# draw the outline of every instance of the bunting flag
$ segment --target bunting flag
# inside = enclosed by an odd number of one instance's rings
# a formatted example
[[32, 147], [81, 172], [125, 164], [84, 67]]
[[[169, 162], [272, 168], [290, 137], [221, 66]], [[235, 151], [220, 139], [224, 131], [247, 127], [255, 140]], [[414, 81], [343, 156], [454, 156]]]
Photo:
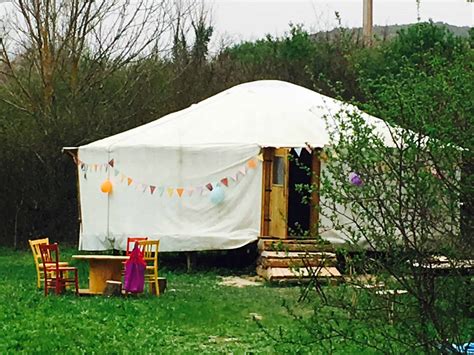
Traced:
[[296, 148], [294, 148], [294, 150], [298, 157], [300, 157], [302, 150], [302, 148], [300, 147]]
[[158, 186], [159, 196], [162, 197], [164, 192], [164, 187], [160, 186], [159, 188]]
[[[96, 164], [98, 163], [90, 164], [78, 159], [74, 161], [83, 173], [84, 180], [87, 180], [87, 171], [104, 172], [113, 172], [113, 175], [122, 183], [126, 183], [126, 185], [132, 187], [136, 190], [140, 190], [144, 193], [149, 190], [150, 195], [155, 195], [162, 197], [165, 191], [171, 199], [175, 193], [180, 198], [187, 196], [191, 197], [196, 191], [196, 196], [204, 196], [208, 194], [218, 187], [223, 186], [228, 187], [232, 186], [239, 181], [239, 174], [246, 176], [250, 170], [257, 168], [259, 161], [263, 161], [263, 155], [261, 152], [260, 154], [246, 161], [234, 172], [228, 175], [202, 185], [185, 187], [161, 186], [151, 185], [136, 181], [133, 177], [128, 176], [116, 168], [116, 163], [114, 158], [110, 159], [107, 163]], [[235, 182], [230, 186], [230, 181]]]

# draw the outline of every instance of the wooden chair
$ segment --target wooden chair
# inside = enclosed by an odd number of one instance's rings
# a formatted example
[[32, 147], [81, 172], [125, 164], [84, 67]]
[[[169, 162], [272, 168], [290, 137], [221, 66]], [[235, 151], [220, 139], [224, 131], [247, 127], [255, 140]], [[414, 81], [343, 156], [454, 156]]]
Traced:
[[[33, 240], [29, 240], [29, 244], [33, 254], [34, 260], [37, 276], [37, 289], [41, 288], [41, 283], [44, 279], [43, 272], [43, 266], [40, 249], [39, 246], [42, 244], [49, 244], [49, 238], [46, 237], [44, 238]], [[66, 262], [60, 262], [59, 265], [62, 266], [66, 266], [69, 264]]]
[[151, 240], [149, 241], [139, 241], [137, 242], [139, 246], [143, 252], [144, 259], [147, 264], [145, 272], [145, 283], [149, 283], [151, 292], [159, 296], [160, 292], [158, 280], [158, 258], [159, 244], [159, 240]]
[[[148, 240], [148, 237], [128, 237], [127, 239], [126, 252], [126, 256], [129, 256], [133, 249], [136, 243], [140, 241], [144, 241]], [[127, 262], [123, 262], [122, 274], [122, 276], [125, 275], [125, 263]], [[140, 248], [143, 253], [143, 250], [141, 246]]]
[[[76, 296], [79, 292], [78, 283], [78, 271], [76, 267], [64, 266], [60, 266], [59, 257], [59, 249], [57, 244], [40, 244], [39, 247], [41, 254], [43, 265], [44, 284], [45, 296], [48, 296], [48, 288], [54, 288], [56, 294], [60, 294], [68, 284], [74, 284]], [[72, 272], [74, 275], [73, 279], [69, 274]]]
[[148, 239], [148, 237], [128, 237], [127, 240], [126, 252], [126, 256], [129, 256], [133, 249], [136, 242], [149, 240]]

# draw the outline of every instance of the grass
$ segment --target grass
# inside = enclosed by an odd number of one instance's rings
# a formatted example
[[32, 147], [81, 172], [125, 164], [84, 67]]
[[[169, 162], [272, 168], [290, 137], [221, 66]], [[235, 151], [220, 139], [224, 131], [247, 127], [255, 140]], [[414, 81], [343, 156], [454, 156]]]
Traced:
[[[127, 298], [77, 297], [71, 294], [45, 297], [43, 292], [35, 288], [35, 272], [32, 257], [29, 252], [0, 249], [0, 353], [27, 352], [41, 353], [52, 352], [83, 353], [103, 353], [126, 352], [193, 353], [197, 351], [205, 353], [226, 352], [274, 352], [277, 345], [252, 318], [251, 313], [256, 313], [262, 317], [260, 324], [270, 332], [277, 332], [280, 327], [291, 327], [292, 318], [282, 306], [283, 302], [295, 302], [299, 294], [299, 288], [281, 288], [264, 286], [237, 288], [219, 285], [220, 276], [218, 271], [187, 273], [178, 270], [170, 271], [163, 265], [160, 273], [168, 278], [168, 290], [160, 297], [145, 296]], [[87, 286], [87, 263], [75, 262], [78, 267], [81, 286]], [[74, 251], [70, 250], [64, 253], [62, 258], [67, 260]]]
[[[203, 263], [199, 272], [187, 273], [183, 270], [185, 262], [178, 257], [161, 259], [160, 274], [168, 279], [168, 290], [158, 298], [147, 294], [136, 297], [76, 297], [72, 294], [44, 296], [43, 291], [36, 288], [36, 275], [30, 251], [15, 251], [0, 248], [0, 355], [20, 352], [33, 353], [197, 353], [260, 353], [371, 354], [381, 344], [387, 345], [385, 352], [396, 353], [406, 352], [417, 353], [408, 346], [401, 348], [389, 340], [386, 335], [404, 334], [407, 323], [389, 325], [386, 320], [387, 314], [386, 309], [376, 310], [372, 304], [367, 303], [365, 320], [353, 318], [350, 313], [333, 308], [318, 306], [317, 301], [298, 303], [300, 287], [276, 287], [268, 285], [239, 288], [220, 285], [221, 276], [248, 274], [253, 268], [234, 268], [219, 269]], [[88, 262], [72, 261], [78, 267], [81, 287], [88, 287]], [[327, 288], [328, 294], [336, 297], [343, 296], [350, 300], [353, 290], [344, 286]], [[68, 260], [77, 251], [69, 249], [62, 251], [62, 260]], [[352, 342], [334, 332], [334, 328], [350, 335]], [[398, 304], [400, 315], [408, 313]], [[257, 314], [261, 320], [256, 321], [252, 314]], [[358, 300], [363, 303], [368, 301], [363, 297]], [[472, 327], [466, 330], [467, 338]], [[408, 303], [410, 298], [403, 297]]]

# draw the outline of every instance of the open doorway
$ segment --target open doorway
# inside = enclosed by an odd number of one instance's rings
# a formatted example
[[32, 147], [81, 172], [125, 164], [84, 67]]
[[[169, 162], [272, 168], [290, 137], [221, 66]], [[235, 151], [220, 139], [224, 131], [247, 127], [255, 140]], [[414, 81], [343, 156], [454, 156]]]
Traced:
[[[290, 149], [289, 166], [288, 197], [288, 236], [295, 237], [305, 237], [310, 229], [311, 213], [311, 205], [309, 202], [309, 196], [304, 197], [308, 193], [298, 189], [298, 185], [303, 185], [307, 186], [311, 185], [311, 174], [308, 172], [312, 171], [312, 163], [313, 159], [312, 154], [305, 149], [302, 150], [299, 157], [294, 149]], [[302, 202], [305, 197], [306, 203]]]

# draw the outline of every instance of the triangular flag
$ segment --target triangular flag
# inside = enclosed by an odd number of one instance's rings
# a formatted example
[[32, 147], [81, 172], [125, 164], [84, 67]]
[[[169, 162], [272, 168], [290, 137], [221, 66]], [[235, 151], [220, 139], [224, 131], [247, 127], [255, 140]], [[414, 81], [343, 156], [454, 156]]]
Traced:
[[201, 186], [198, 186], [196, 189], [198, 193], [198, 194], [202, 196], [202, 194], [204, 190], [205, 189]]
[[111, 165], [109, 166], [114, 167], [114, 159], [111, 159], [108, 163], [108, 165]]
[[260, 153], [257, 157], [257, 159], [263, 162], [264, 160], [263, 153]]
[[232, 180], [234, 180], [236, 183], [238, 180], [238, 173], [236, 173], [236, 174], [231, 176]]
[[242, 175], [246, 175], [246, 171], [247, 173], [246, 168], [245, 166], [241, 168], [240, 167], [239, 171]]
[[227, 187], [228, 187], [228, 178], [224, 178], [220, 180], [221, 183]]
[[152, 196], [156, 188], [156, 186], [151, 185], [149, 186], [150, 188], [150, 192]]
[[80, 167], [82, 168], [80, 169], [84, 171], [85, 169], [85, 164], [83, 163], [81, 163]]
[[127, 184], [130, 186], [132, 184], [133, 180], [134, 179], [128, 178], [127, 179]]
[[193, 192], [194, 192], [194, 188], [192, 187], [190, 187], [186, 189], [188, 196], [192, 196]]
[[124, 182], [124, 181], [126, 178], [127, 177], [123, 174], [121, 174], [121, 176], [120, 181], [123, 182]]
[[206, 183], [206, 188], [210, 191], [214, 190], [213, 189], [213, 187], [212, 183], [208, 183], [207, 185]]
[[164, 188], [165, 187], [162, 186], [158, 187], [158, 189], [160, 197], [162, 197], [164, 192]]
[[179, 197], [181, 197], [184, 191], [184, 189], [182, 188], [177, 188], [176, 190], [178, 194]]
[[98, 167], [98, 165], [96, 164], [94, 164], [94, 169], [97, 173]]
[[294, 150], [296, 153], [298, 157], [300, 157], [302, 150], [302, 148], [300, 147], [296, 148], [294, 148]]
[[143, 191], [141, 192], [145, 192], [148, 188], [148, 185], [144, 184], [142, 184], [142, 189]]
[[114, 175], [117, 176], [121, 173], [116, 169], [114, 169]]
[[172, 197], [174, 189], [175, 188], [170, 187], [168, 189], [167, 187], [167, 192], [170, 198], [171, 197]]

